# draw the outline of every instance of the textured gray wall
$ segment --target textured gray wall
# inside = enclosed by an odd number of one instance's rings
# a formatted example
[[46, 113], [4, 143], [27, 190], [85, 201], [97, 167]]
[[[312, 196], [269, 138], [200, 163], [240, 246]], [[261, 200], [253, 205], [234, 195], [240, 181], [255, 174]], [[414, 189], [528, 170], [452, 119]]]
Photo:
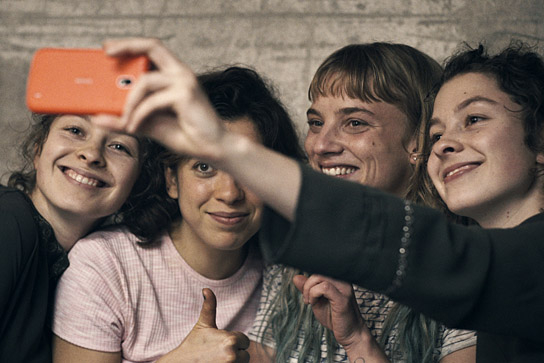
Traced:
[[464, 41], [474, 44], [481, 40], [494, 47], [504, 46], [513, 37], [536, 45], [544, 39], [544, 0], [273, 0], [57, 0], [0, 0], [0, 176], [17, 165], [16, 147], [20, 142], [20, 132], [26, 129], [29, 119], [24, 100], [26, 77], [31, 56], [37, 48], [47, 46], [98, 47], [103, 39], [111, 37], [144, 36], [160, 38], [183, 60], [198, 71], [225, 64], [242, 64], [252, 66], [274, 83], [281, 97], [299, 126], [302, 135], [305, 131], [305, 111], [308, 106], [306, 92], [311, 76], [321, 61], [334, 50], [349, 43], [376, 41], [402, 42], [417, 47], [441, 62]]

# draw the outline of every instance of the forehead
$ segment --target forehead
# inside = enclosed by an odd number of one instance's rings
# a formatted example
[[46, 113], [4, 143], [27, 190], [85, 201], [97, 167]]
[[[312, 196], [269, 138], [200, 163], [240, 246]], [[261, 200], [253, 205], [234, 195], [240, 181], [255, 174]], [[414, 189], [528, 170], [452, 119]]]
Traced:
[[[262, 144], [262, 138], [255, 122], [254, 123], [250, 117], [244, 116], [244, 117], [233, 119], [235, 120], [222, 120], [226, 129], [230, 132], [241, 134], [245, 136], [251, 140]], [[189, 161], [190, 162], [198, 160], [198, 159], [183, 155], [179, 157], [175, 163], [176, 163], [178, 167], [183, 166], [190, 165]]]
[[251, 140], [257, 142], [262, 143], [262, 137], [256, 124], [250, 117], [244, 116], [244, 117], [233, 119], [235, 120], [224, 120], [224, 125], [228, 131], [241, 134], [245, 136]]
[[480, 101], [505, 106], [514, 105], [508, 94], [501, 90], [496, 80], [491, 76], [480, 73], [469, 73], [458, 75], [447, 82], [441, 87], [435, 99], [433, 114], [449, 110], [455, 112], [461, 109], [465, 106], [464, 102], [473, 101]]
[[323, 95], [314, 100], [307, 112], [309, 117], [314, 114], [324, 117], [333, 116], [346, 116], [355, 114], [386, 123], [398, 124], [402, 126], [406, 126], [408, 122], [407, 115], [394, 104], [382, 101], [365, 101], [357, 98], [353, 98], [345, 95]]

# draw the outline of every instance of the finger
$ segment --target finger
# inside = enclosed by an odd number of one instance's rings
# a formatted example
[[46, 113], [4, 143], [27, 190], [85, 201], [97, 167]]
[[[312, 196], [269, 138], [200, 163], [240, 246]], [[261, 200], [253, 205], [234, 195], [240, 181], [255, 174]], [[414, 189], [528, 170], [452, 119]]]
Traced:
[[202, 307], [199, 319], [197, 325], [204, 327], [213, 328], [217, 329], [216, 320], [216, 298], [214, 294], [211, 289], [205, 288], [202, 291], [204, 297], [204, 301]]
[[[145, 127], [146, 120], [153, 114], [157, 113], [170, 111], [172, 108], [173, 97], [176, 97], [166, 92], [160, 92], [149, 95], [136, 106], [129, 115], [123, 116], [121, 121], [125, 124], [126, 131], [130, 133], [144, 132], [142, 131], [146, 129], [150, 129]], [[176, 126], [178, 120], [176, 117]], [[154, 125], [151, 125], [152, 130]]]
[[313, 286], [308, 292], [309, 304], [313, 305], [317, 303], [320, 299], [325, 298], [331, 302], [331, 304], [337, 304], [341, 302], [344, 297], [333, 284], [325, 280]]
[[127, 96], [124, 106], [122, 118], [123, 123], [125, 123], [131, 119], [134, 108], [149, 94], [166, 88], [171, 82], [167, 77], [160, 73], [156, 72], [149, 72], [141, 76]]
[[246, 363], [250, 361], [250, 354], [245, 350], [239, 350], [236, 354], [236, 363]]
[[304, 275], [295, 275], [293, 278], [293, 282], [296, 288], [301, 292], [303, 292], [305, 282], [308, 280], [308, 277]]
[[111, 56], [138, 55], [146, 55], [158, 69], [170, 71], [179, 67], [181, 63], [174, 54], [169, 51], [163, 44], [161, 41], [155, 38], [127, 38], [123, 39], [114, 39], [106, 40], [103, 44], [103, 48], [106, 53]]
[[320, 275], [312, 275], [310, 276], [309, 276], [303, 287], [303, 294], [305, 303], [308, 304], [310, 303], [310, 290], [316, 285], [322, 282], [323, 280], [322, 276]]
[[245, 350], [249, 348], [250, 342], [249, 338], [244, 334], [241, 332], [233, 332], [233, 334], [235, 334], [237, 342], [237, 348], [243, 350]]

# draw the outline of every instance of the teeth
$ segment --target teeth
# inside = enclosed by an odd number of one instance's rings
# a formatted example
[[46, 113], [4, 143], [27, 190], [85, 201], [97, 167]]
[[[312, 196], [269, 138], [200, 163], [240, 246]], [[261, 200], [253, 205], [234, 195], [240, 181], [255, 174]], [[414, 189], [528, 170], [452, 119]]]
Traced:
[[91, 186], [95, 187], [98, 185], [98, 181], [94, 179], [83, 176], [70, 169], [69, 169], [66, 174], [67, 175], [71, 178], [82, 184], [90, 185]]
[[470, 165], [467, 165], [460, 167], [453, 170], [449, 172], [445, 175], [445, 179], [446, 178], [459, 172], [462, 170], [463, 170], [470, 167]]
[[343, 167], [334, 167], [332, 168], [323, 168], [321, 169], [324, 174], [332, 176], [346, 175], [355, 172], [356, 168], [347, 167], [349, 168]]

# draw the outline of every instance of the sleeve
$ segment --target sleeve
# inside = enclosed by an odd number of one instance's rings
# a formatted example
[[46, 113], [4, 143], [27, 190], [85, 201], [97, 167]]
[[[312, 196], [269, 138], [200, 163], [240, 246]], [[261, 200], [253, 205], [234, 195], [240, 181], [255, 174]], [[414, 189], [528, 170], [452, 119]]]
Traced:
[[269, 264], [265, 268], [263, 272], [263, 287], [259, 305], [253, 326], [248, 336], [251, 340], [275, 349], [276, 345], [272, 333], [268, 328], [272, 304], [279, 290], [279, 285], [281, 282], [281, 266]]
[[0, 208], [0, 248], [2, 252], [0, 255], [0, 266], [2, 266], [2, 271], [0, 274], [0, 309], [2, 316], [6, 312], [7, 306], [12, 299], [12, 295], [23, 272], [26, 264], [31, 258], [32, 254], [37, 254], [35, 241], [37, 236], [30, 236], [24, 232], [30, 230], [20, 224], [20, 220], [10, 211]]
[[476, 345], [477, 339], [475, 331], [452, 329], [445, 329], [443, 333], [441, 349], [440, 353], [439, 360], [443, 359], [446, 356], [456, 351]]
[[265, 210], [260, 236], [263, 255], [266, 259], [292, 266], [311, 272], [317, 272], [357, 284], [372, 290], [386, 293], [393, 299], [452, 327], [518, 336], [523, 338], [544, 340], [541, 330], [544, 320], [544, 247], [542, 238], [543, 222], [527, 223], [512, 229], [492, 230], [450, 224], [441, 212], [428, 208], [413, 206], [408, 202], [368, 187], [328, 177], [302, 166], [303, 179], [294, 223], [290, 223], [269, 209]]
[[61, 277], [57, 288], [52, 330], [59, 337], [73, 344], [89, 349], [110, 352], [116, 352], [121, 351], [121, 344], [124, 338], [127, 317], [126, 310], [127, 302], [125, 285], [119, 264], [111, 252], [100, 243], [100, 239], [89, 238], [78, 241], [69, 254], [70, 266]]

